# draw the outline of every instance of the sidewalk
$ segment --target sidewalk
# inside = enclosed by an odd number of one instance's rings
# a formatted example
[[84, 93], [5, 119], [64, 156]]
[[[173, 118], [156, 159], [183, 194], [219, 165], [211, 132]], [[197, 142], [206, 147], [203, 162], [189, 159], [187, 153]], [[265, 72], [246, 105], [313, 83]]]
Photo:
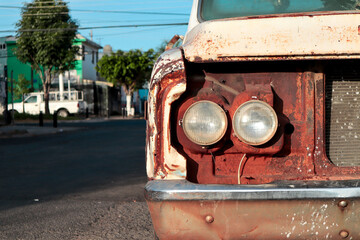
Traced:
[[7, 126], [1, 126], [0, 129], [0, 138], [24, 137], [29, 136], [33, 136], [51, 134], [60, 133], [70, 131], [75, 131], [80, 129], [81, 128], [71, 127], [61, 127], [57, 128], [49, 127], [29, 126], [25, 125], [9, 125]]
[[0, 125], [0, 138], [6, 138], [21, 137], [42, 135], [59, 133], [71, 131], [75, 131], [83, 128], [80, 127], [67, 127], [61, 126], [62, 123], [76, 123], [87, 122], [91, 123], [108, 121], [117, 120], [143, 120], [143, 118], [137, 117], [131, 117], [113, 116], [109, 117], [111, 118], [93, 116], [93, 117], [85, 119], [69, 120], [58, 120], [58, 124], [61, 124], [56, 128], [51, 127], [52, 120], [44, 120], [44, 124], [47, 126], [41, 127], [38, 126], [38, 120], [16, 120], [15, 125], [3, 125], [5, 126]]

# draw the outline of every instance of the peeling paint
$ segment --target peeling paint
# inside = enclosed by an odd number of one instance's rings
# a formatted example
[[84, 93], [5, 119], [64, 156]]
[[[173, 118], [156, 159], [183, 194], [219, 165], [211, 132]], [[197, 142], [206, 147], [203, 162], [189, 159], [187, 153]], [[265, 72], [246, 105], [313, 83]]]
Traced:
[[310, 58], [327, 59], [336, 58], [340, 59], [356, 57], [360, 57], [360, 40], [358, 23], [360, 22], [360, 14], [357, 12], [348, 13], [347, 12], [334, 14], [317, 14], [310, 17], [304, 14], [287, 15], [269, 18], [244, 18], [209, 21], [198, 24], [191, 31], [187, 33], [184, 44], [185, 58], [192, 62], [235, 61], [270, 60], [303, 59]]
[[154, 67], [152, 74], [150, 85], [148, 111], [147, 134], [147, 174], [149, 179], [182, 179], [186, 177], [186, 159], [171, 145], [170, 120], [170, 111], [172, 102], [179, 98], [182, 93], [186, 90], [186, 81], [184, 71], [184, 64], [182, 54], [180, 49], [174, 49], [168, 51], [161, 55]]

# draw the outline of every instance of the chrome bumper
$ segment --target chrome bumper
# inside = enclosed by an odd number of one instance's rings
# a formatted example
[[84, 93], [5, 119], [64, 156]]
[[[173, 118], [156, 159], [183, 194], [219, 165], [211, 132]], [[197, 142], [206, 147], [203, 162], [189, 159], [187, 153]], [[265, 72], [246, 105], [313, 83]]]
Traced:
[[184, 180], [177, 181], [173, 180], [157, 180], [148, 182], [145, 188], [145, 195], [152, 218], [155, 231], [160, 240], [166, 239], [177, 240], [193, 239], [202, 240], [248, 239], [267, 240], [290, 239], [360, 239], [360, 181], [299, 182], [281, 182], [272, 184], [260, 185], [206, 185], [194, 184]]
[[288, 182], [281, 182], [273, 184], [255, 185], [220, 185], [210, 184], [206, 185], [196, 184], [183, 180], [156, 180], [149, 181], [145, 187], [145, 196], [148, 201], [190, 201], [199, 200], [203, 201], [210, 200], [275, 200], [315, 199], [360, 198], [360, 180], [342, 181], [330, 181]]

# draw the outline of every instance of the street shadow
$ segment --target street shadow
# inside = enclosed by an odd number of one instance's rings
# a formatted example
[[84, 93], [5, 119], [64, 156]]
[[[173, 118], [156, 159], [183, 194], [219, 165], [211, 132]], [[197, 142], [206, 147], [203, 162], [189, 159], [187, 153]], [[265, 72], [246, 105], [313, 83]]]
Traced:
[[[31, 204], [38, 200], [47, 201], [62, 198], [70, 194], [74, 195], [101, 190], [117, 186], [133, 185], [146, 183], [145, 159], [145, 120], [118, 120], [113, 121], [70, 123], [63, 124], [63, 126], [78, 127], [82, 130], [42, 136], [0, 139], [0, 211], [22, 205]], [[121, 191], [119, 199], [126, 197]], [[117, 198], [116, 194], [112, 197]]]

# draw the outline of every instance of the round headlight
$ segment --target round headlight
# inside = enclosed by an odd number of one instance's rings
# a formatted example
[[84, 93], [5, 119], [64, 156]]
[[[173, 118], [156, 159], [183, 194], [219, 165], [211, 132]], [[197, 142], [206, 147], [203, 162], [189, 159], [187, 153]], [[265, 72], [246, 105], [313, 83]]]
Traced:
[[199, 145], [211, 145], [217, 143], [225, 135], [227, 128], [227, 119], [226, 115], [224, 111], [220, 106], [213, 102], [204, 100], [195, 103], [190, 106], [186, 111], [183, 117], [182, 124], [185, 135], [193, 142]]
[[254, 101], [249, 101], [241, 105], [236, 111], [233, 117], [233, 128], [237, 137], [242, 141], [250, 145], [261, 145], [269, 141], [275, 134], [277, 130], [278, 122], [277, 116], [274, 110], [271, 106], [264, 102], [256, 100], [252, 100]]

